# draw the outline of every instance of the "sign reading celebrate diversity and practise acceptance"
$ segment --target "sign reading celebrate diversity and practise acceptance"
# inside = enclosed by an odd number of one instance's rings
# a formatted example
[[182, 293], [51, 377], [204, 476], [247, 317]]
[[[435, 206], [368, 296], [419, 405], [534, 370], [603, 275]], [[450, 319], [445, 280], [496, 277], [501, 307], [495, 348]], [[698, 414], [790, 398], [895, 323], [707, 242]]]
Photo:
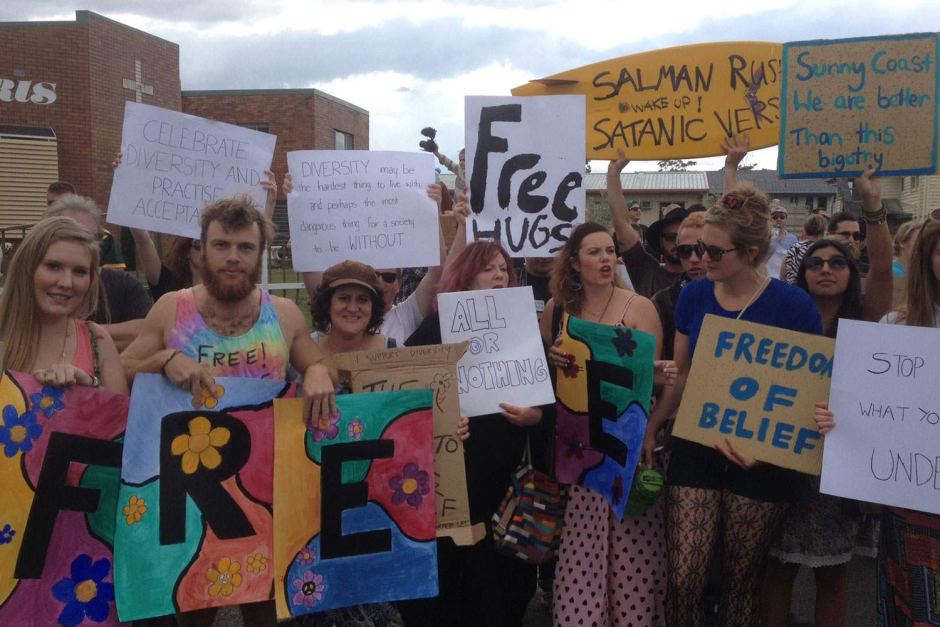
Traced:
[[641, 160], [704, 157], [723, 154], [722, 141], [734, 134], [748, 133], [752, 150], [777, 144], [779, 121], [779, 107], [782, 45], [776, 43], [760, 42], [723, 42], [674, 47], [621, 57], [570, 70], [528, 83], [512, 90], [514, 96], [532, 96], [582, 94], [587, 97], [587, 154], [590, 159], [617, 159], [619, 149], [630, 159]]
[[815, 403], [828, 399], [832, 371], [834, 343], [831, 339], [708, 314], [704, 320], [673, 431], [675, 436], [710, 446], [729, 439], [738, 450], [764, 462], [810, 474], [819, 475], [821, 458], [821, 437], [814, 421]]
[[937, 33], [796, 42], [785, 44], [778, 165], [781, 178], [856, 176], [871, 165], [882, 175], [933, 174], [937, 168], [938, 122], [938, 87], [940, 80]]
[[288, 153], [288, 163], [295, 189], [288, 197], [288, 213], [293, 252], [294, 269], [298, 271], [319, 271], [348, 259], [354, 259], [378, 268], [432, 266], [440, 265], [438, 213], [435, 202], [427, 196], [426, 187], [434, 182], [433, 156], [425, 153], [364, 151], [296, 151]]
[[554, 402], [555, 398], [548, 371], [536, 317], [531, 286], [438, 294], [438, 303], [442, 342], [468, 341], [468, 349], [457, 365], [458, 385], [461, 414], [471, 417], [501, 412], [500, 402], [521, 406], [536, 406]]
[[854, 499], [940, 514], [940, 444], [940, 333], [935, 329], [840, 320], [836, 346], [838, 357], [833, 375], [830, 406], [838, 425], [826, 435], [821, 492]]
[[122, 141], [123, 160], [114, 174], [107, 216], [108, 223], [195, 238], [199, 236], [201, 210], [213, 201], [243, 193], [249, 194], [259, 210], [264, 210], [266, 192], [259, 184], [270, 167], [277, 138], [271, 134], [134, 102], [126, 102]]
[[513, 257], [552, 257], [562, 248], [572, 228], [584, 221], [586, 196], [583, 180], [585, 169], [584, 134], [585, 120], [584, 97], [573, 96], [517, 98], [468, 96], [465, 101], [466, 131], [466, 179], [468, 183], [471, 213], [468, 219], [467, 240], [492, 239], [499, 241]]

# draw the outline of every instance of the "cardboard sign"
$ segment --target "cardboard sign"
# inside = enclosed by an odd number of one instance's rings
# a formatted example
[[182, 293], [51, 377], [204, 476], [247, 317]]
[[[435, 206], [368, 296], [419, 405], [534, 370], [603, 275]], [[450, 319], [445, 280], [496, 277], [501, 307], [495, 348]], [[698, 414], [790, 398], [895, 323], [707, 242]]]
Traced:
[[483, 524], [471, 525], [470, 518], [463, 444], [455, 435], [457, 421], [460, 417], [456, 367], [457, 362], [466, 351], [467, 343], [463, 343], [344, 353], [334, 356], [335, 365], [349, 380], [354, 393], [428, 388], [434, 390], [434, 458], [436, 486], [437, 537], [449, 537], [458, 545], [473, 545], [485, 536]]
[[126, 103], [122, 140], [123, 160], [114, 173], [107, 217], [109, 223], [195, 238], [200, 235], [200, 217], [202, 209], [213, 201], [242, 193], [249, 194], [258, 210], [263, 210], [266, 194], [260, 183], [271, 164], [277, 136], [241, 127], [130, 101]]
[[708, 314], [704, 319], [683, 396], [672, 433], [678, 437], [709, 446], [728, 440], [739, 450], [763, 462], [818, 476], [821, 462], [821, 438], [814, 421], [815, 403], [828, 399], [832, 370], [834, 343], [832, 339]]
[[939, 61], [937, 32], [923, 34], [793, 42], [784, 45], [783, 79], [778, 164], [780, 178], [829, 178], [835, 176], [857, 176], [871, 164], [883, 176], [933, 174], [937, 170]]
[[440, 264], [438, 213], [436, 203], [427, 196], [426, 187], [435, 182], [433, 156], [427, 153], [363, 151], [296, 151], [288, 153], [288, 162], [295, 189], [288, 196], [288, 215], [293, 248], [293, 262], [295, 271], [320, 271], [348, 259], [354, 259], [377, 268], [435, 266]]
[[275, 507], [275, 597], [279, 619], [361, 604], [435, 596], [438, 592], [435, 522], [432, 389], [337, 396], [339, 416], [308, 428], [303, 417], [303, 399], [276, 400], [276, 412]]
[[555, 402], [536, 316], [532, 287], [522, 287], [438, 294], [438, 305], [442, 342], [468, 342], [468, 350], [457, 364], [457, 379], [461, 414], [472, 417], [502, 412], [499, 403], [507, 403], [519, 406], [536, 406]]
[[590, 322], [564, 314], [561, 349], [575, 357], [569, 367], [557, 372], [557, 411], [555, 435], [555, 471], [560, 482], [584, 486], [602, 495], [618, 518], [623, 518], [639, 460], [648, 418], [653, 386], [653, 361], [656, 339], [653, 335], [633, 329]]
[[585, 220], [586, 192], [583, 183], [585, 168], [584, 136], [585, 113], [583, 96], [569, 96], [521, 98], [468, 96], [465, 101], [466, 131], [466, 174], [471, 212], [467, 229], [467, 240], [496, 239], [514, 257], [553, 257], [563, 246], [571, 229]]
[[30, 375], [5, 372], [0, 380], [0, 539], [0, 625], [76, 625], [85, 621], [117, 626], [113, 577], [114, 524], [122, 446], [118, 439], [125, 429], [128, 397], [78, 385], [66, 390], [43, 387]]
[[620, 149], [632, 160], [653, 160], [715, 156], [723, 154], [722, 141], [733, 134], [748, 133], [752, 150], [777, 144], [779, 129], [779, 107], [782, 45], [768, 42], [723, 42], [672, 47], [621, 57], [570, 70], [528, 83], [512, 90], [514, 96], [581, 94], [586, 96], [587, 118], [587, 154], [590, 159], [616, 159]]
[[134, 380], [122, 466], [118, 516], [115, 533], [115, 582], [120, 620], [134, 620], [212, 607], [269, 600], [274, 578], [272, 505], [273, 501], [274, 432], [272, 399], [292, 391], [283, 381], [237, 378], [216, 378], [218, 400], [206, 394], [203, 407], [193, 410], [191, 394], [156, 374], [139, 374]]
[[840, 320], [836, 344], [837, 358], [833, 375], [830, 406], [838, 425], [826, 435], [821, 484], [824, 493], [936, 514], [940, 514], [940, 451], [937, 434], [940, 429], [940, 332], [936, 329]]

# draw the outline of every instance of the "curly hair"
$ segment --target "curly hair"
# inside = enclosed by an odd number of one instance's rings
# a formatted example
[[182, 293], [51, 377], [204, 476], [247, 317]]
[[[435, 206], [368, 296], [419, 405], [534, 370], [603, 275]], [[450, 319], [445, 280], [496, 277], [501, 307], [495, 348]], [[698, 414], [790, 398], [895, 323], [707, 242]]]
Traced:
[[[563, 306], [566, 312], [576, 315], [580, 313], [582, 296], [580, 276], [573, 263], [578, 257], [584, 239], [592, 234], [601, 233], [610, 234], [606, 227], [598, 223], [588, 222], [580, 225], [574, 229], [560, 252], [552, 271], [550, 283], [550, 289], [556, 306]], [[613, 276], [614, 285], [621, 288], [625, 287], [618, 273], [614, 271]]]
[[[317, 288], [310, 304], [310, 309], [313, 328], [322, 332], [328, 332], [331, 327], [330, 309], [333, 296], [338, 289], [348, 284], [331, 287], [323, 281]], [[362, 290], [368, 294], [372, 304], [371, 314], [365, 331], [366, 335], [373, 335], [378, 332], [384, 320], [385, 306], [385, 301], [381, 290], [373, 292], [361, 286]]]
[[749, 259], [750, 265], [756, 268], [762, 264], [771, 251], [770, 208], [770, 199], [762, 192], [750, 184], [740, 184], [724, 195], [706, 213], [705, 224], [719, 227], [729, 234], [733, 247], [743, 249], [757, 248], [757, 254]]

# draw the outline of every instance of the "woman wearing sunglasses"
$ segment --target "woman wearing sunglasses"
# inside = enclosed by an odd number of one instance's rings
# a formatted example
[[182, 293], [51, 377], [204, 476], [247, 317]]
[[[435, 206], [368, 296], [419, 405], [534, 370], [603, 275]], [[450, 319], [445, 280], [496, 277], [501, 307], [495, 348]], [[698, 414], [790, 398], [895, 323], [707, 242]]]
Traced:
[[[787, 625], [793, 583], [801, 565], [812, 568], [816, 585], [815, 625], [844, 625], [847, 605], [847, 566], [854, 552], [874, 557], [876, 550], [876, 535], [872, 519], [863, 515], [856, 502], [819, 493], [818, 477], [811, 491], [786, 513], [780, 532], [770, 550], [763, 592], [763, 624], [770, 627]], [[851, 248], [841, 239], [822, 239], [812, 244], [804, 255], [797, 276], [797, 285], [808, 292], [820, 310], [825, 335], [835, 338], [839, 319], [877, 321], [890, 309], [892, 294], [892, 242], [881, 203], [879, 182], [871, 179], [873, 171], [869, 170], [854, 183], [862, 199], [867, 230], [869, 270], [864, 296], [861, 285], [861, 273]], [[827, 404], [819, 403], [820, 416], [828, 415]]]
[[[714, 449], [684, 440], [674, 440], [666, 481], [666, 534], [669, 566], [668, 570], [667, 625], [701, 625], [703, 621], [703, 593], [714, 548], [721, 541], [722, 624], [758, 625], [759, 574], [772, 534], [789, 503], [795, 502], [806, 484], [799, 473], [768, 465], [757, 465], [740, 454], [728, 443]], [[666, 389], [652, 412], [645, 437], [643, 455], [647, 464], [651, 464], [658, 431], [677, 409], [688, 377], [691, 360], [705, 314], [711, 314], [809, 333], [821, 333], [820, 313], [807, 293], [776, 279], [767, 278], [761, 268], [770, 249], [770, 200], [752, 186], [740, 185], [724, 195], [707, 213], [699, 245], [705, 263], [706, 277], [688, 284], [681, 292], [676, 310], [674, 357], [679, 370], [675, 385]]]

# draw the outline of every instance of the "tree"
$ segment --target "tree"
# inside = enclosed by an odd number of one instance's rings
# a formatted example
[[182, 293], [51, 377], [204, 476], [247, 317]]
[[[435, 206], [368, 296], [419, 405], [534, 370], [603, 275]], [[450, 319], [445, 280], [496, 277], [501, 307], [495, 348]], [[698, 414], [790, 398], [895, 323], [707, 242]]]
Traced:
[[738, 170], [741, 171], [749, 171], [753, 170], [757, 167], [757, 163], [743, 163], [738, 166]]
[[676, 172], [685, 171], [697, 164], [697, 162], [693, 160], [671, 159], [663, 160], [658, 162], [659, 172]]

